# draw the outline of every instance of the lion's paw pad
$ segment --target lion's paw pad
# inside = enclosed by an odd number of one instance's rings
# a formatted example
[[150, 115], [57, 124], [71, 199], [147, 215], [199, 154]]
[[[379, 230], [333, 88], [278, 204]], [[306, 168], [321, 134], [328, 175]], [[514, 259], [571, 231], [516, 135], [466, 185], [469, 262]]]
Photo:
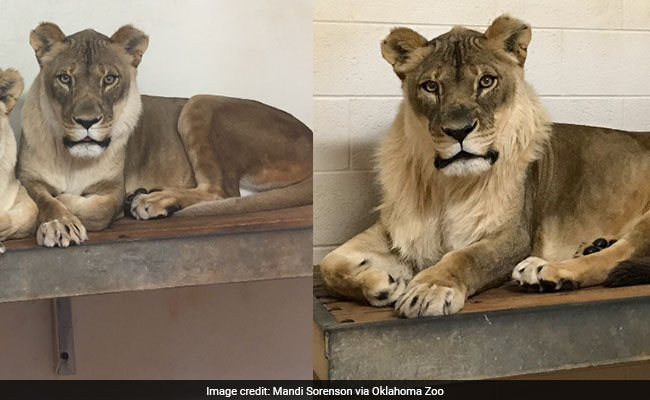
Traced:
[[616, 243], [616, 240], [608, 240], [604, 238], [598, 238], [590, 245], [583, 249], [582, 255], [587, 255], [595, 253], [607, 248]]
[[585, 256], [596, 253], [609, 247], [616, 243], [618, 241], [615, 239], [608, 239], [603, 237], [595, 240], [591, 243], [582, 243], [574, 254], [574, 258]]

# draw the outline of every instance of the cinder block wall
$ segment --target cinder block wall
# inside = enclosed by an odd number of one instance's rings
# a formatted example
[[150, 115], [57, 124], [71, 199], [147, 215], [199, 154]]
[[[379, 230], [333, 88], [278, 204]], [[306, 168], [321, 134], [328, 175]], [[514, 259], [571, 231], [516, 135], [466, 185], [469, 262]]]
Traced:
[[650, 130], [650, 1], [646, 0], [510, 0], [315, 0], [314, 5], [314, 75], [315, 189], [314, 193], [315, 209], [314, 262], [318, 263], [326, 253], [372, 223], [376, 217], [370, 212], [378, 201], [371, 157], [378, 141], [388, 130], [401, 97], [400, 82], [380, 54], [379, 43], [394, 26], [407, 26], [430, 38], [445, 32], [455, 25], [464, 25], [483, 31], [495, 17], [505, 12], [532, 24], [533, 36], [525, 69], [527, 78], [534, 86], [555, 121], [633, 130]]

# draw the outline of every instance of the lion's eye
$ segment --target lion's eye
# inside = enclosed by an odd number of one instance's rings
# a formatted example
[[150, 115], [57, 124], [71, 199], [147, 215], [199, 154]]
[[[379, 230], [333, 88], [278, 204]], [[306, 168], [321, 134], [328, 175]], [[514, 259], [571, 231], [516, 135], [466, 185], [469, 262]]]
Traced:
[[64, 73], [57, 76], [57, 79], [62, 83], [66, 85], [67, 85], [71, 82], [71, 78], [70, 75]]
[[438, 91], [439, 87], [438, 83], [430, 80], [421, 84], [422, 89], [430, 93], [435, 93]]
[[484, 75], [480, 78], [479, 83], [480, 87], [484, 89], [492, 87], [495, 83], [497, 79], [495, 76], [489, 75]]
[[118, 79], [119, 78], [115, 75], [108, 75], [104, 77], [104, 83], [107, 85], [111, 85], [115, 83]]

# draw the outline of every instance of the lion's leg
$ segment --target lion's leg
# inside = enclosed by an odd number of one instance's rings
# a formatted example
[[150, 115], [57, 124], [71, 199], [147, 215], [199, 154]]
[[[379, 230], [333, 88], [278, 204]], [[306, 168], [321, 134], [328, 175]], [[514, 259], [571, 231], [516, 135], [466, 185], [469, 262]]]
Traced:
[[[258, 211], [282, 208], [298, 203], [305, 204], [311, 203], [312, 151], [311, 133], [308, 128], [285, 114], [270, 110], [264, 106], [243, 105], [237, 101], [230, 101], [214, 96], [197, 95], [189, 99], [184, 106], [178, 119], [178, 133], [191, 166], [197, 186], [189, 189], [166, 189], [153, 194], [141, 193], [132, 200], [139, 218], [166, 216], [175, 210], [201, 204], [191, 208], [184, 214], [197, 215], [211, 215], [254, 210]], [[240, 183], [243, 188], [262, 193], [240, 198]]]
[[321, 273], [326, 286], [338, 294], [348, 298], [361, 300], [365, 299], [375, 306], [386, 306], [395, 303], [404, 291], [408, 282], [413, 277], [413, 272], [410, 266], [391, 250], [388, 238], [382, 225], [377, 223], [365, 231], [357, 235], [341, 246], [327, 255], [320, 264]]
[[45, 183], [38, 181], [34, 181], [27, 179], [23, 179], [23, 183], [29, 194], [38, 207], [38, 222], [39, 226], [36, 233], [36, 237], [38, 245], [48, 247], [67, 247], [73, 244], [80, 244], [88, 239], [86, 229], [79, 219], [67, 209], [63, 203], [53, 197], [51, 193], [56, 191]]
[[144, 188], [136, 190], [134, 193], [127, 195], [125, 203], [125, 214], [138, 219], [144, 220], [156, 218], [168, 217], [172, 215], [177, 211], [203, 201], [207, 201], [216, 200], [231, 196], [224, 196], [221, 191], [216, 190], [213, 186], [200, 184], [195, 188], [188, 189], [176, 188], [171, 188], [155, 189], [148, 191]]
[[522, 224], [508, 227], [472, 244], [468, 247], [446, 253], [438, 263], [419, 272], [409, 283], [404, 294], [395, 305], [395, 309], [401, 315], [409, 318], [457, 313], [463, 306], [467, 298], [486, 289], [497, 286], [507, 281], [512, 266], [530, 252], [530, 240], [526, 226]]
[[513, 278], [521, 284], [539, 287], [539, 290], [565, 290], [597, 285], [604, 283], [612, 271], [620, 263], [627, 260], [646, 257], [650, 257], [650, 213], [646, 213], [630, 232], [608, 247], [601, 250], [585, 256], [555, 263], [547, 263], [540, 259], [534, 260], [528, 259], [518, 265], [513, 272]]
[[34, 233], [35, 226], [38, 215], [38, 210], [35, 203], [28, 194], [24, 187], [21, 186], [14, 202], [11, 208], [5, 212], [0, 212], [0, 240], [4, 240], [12, 238], [22, 238]]
[[66, 193], [61, 194], [55, 198], [66, 206], [65, 207], [79, 219], [88, 231], [99, 231], [107, 228], [120, 213], [124, 196], [123, 188], [121, 183], [107, 182], [99, 186], [92, 189], [88, 195], [73, 195]]
[[124, 213], [129, 214], [138, 219], [147, 219], [171, 216], [177, 210], [188, 207], [196, 203], [240, 196], [239, 185], [239, 176], [229, 172], [222, 164], [223, 160], [218, 153], [219, 149], [215, 148], [208, 139], [212, 128], [210, 114], [210, 110], [194, 110], [193, 102], [188, 101], [181, 114], [178, 125], [178, 131], [192, 168], [197, 186], [193, 188], [147, 188], [153, 190], [139, 189], [127, 196]]

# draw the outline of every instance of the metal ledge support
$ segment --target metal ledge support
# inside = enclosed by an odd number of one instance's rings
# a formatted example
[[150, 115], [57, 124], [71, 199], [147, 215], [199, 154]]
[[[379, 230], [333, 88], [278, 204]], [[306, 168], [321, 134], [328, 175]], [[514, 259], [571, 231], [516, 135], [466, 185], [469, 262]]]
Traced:
[[53, 324], [55, 373], [58, 375], [74, 375], [76, 372], [74, 343], [72, 319], [71, 301], [69, 297], [63, 298], [56, 298], [52, 300], [53, 308]]

